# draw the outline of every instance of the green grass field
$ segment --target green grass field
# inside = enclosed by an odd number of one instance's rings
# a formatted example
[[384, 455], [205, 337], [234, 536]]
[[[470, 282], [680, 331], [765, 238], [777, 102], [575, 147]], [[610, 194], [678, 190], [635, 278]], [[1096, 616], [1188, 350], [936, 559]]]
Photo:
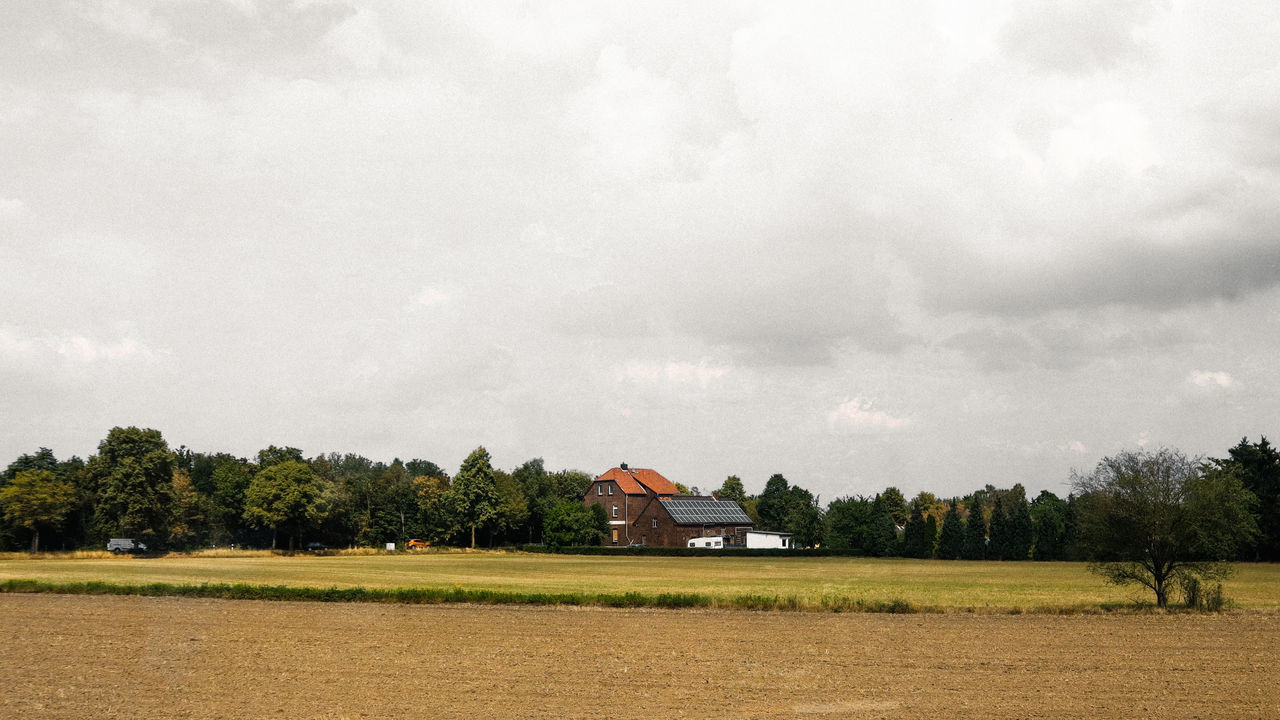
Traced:
[[[258, 553], [239, 555], [175, 555], [153, 558], [78, 557], [14, 554], [0, 556], [0, 580], [32, 579], [58, 583], [96, 581], [129, 585], [151, 583], [177, 584], [238, 583], [308, 587], [423, 588], [481, 590], [516, 593], [599, 595], [681, 593], [727, 600], [741, 596], [794, 597], [800, 606], [816, 606], [831, 598], [873, 603], [903, 600], [916, 607], [949, 610], [1040, 610], [1086, 608], [1151, 600], [1141, 589], [1107, 586], [1081, 563], [984, 563], [857, 558], [739, 558], [613, 557], [480, 552], [429, 552], [392, 555], [287, 556]], [[1225, 585], [1226, 595], [1241, 609], [1280, 609], [1280, 565], [1241, 564]]]

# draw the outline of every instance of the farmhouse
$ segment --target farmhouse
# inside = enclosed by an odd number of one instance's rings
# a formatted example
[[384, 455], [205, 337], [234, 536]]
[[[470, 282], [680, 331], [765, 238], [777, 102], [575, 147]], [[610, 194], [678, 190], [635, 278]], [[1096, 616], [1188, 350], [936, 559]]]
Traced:
[[736, 503], [711, 497], [680, 494], [674, 483], [652, 469], [631, 468], [624, 463], [597, 477], [587, 491], [583, 501], [588, 505], [601, 504], [609, 517], [610, 532], [603, 545], [646, 545], [686, 547], [691, 539], [702, 537], [727, 537], [726, 545], [745, 546], [745, 535], [753, 526], [752, 521]]

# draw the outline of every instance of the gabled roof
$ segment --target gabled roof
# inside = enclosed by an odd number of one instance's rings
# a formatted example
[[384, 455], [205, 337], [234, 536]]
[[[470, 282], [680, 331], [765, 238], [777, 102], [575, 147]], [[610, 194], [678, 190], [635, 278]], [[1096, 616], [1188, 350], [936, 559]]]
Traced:
[[677, 498], [675, 499], [661, 499], [661, 503], [677, 524], [722, 525], [754, 525], [750, 519], [736, 502], [726, 500]]
[[619, 467], [615, 467], [598, 477], [596, 481], [603, 481], [607, 480], [615, 482], [624, 494], [637, 495], [645, 495], [647, 490], [658, 495], [673, 495], [679, 492], [673, 483], [652, 469], [636, 468], [623, 469]]

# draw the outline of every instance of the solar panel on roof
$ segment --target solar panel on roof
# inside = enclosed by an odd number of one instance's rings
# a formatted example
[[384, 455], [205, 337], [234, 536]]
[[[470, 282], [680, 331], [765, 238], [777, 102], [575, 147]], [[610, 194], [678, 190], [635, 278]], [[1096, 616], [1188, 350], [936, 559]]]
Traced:
[[678, 500], [674, 499], [661, 501], [677, 524], [728, 524], [751, 525], [751, 520], [737, 504], [731, 501], [703, 500]]

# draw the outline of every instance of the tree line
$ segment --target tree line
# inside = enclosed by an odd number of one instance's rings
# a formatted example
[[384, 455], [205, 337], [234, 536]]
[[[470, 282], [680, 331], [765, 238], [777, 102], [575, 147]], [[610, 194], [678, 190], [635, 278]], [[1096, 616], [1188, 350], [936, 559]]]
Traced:
[[[500, 546], [536, 543], [575, 545], [599, 543], [609, 525], [599, 508], [586, 508], [581, 501], [594, 476], [578, 470], [548, 470], [541, 459], [530, 459], [509, 472], [494, 468], [483, 446], [470, 453], [454, 476], [432, 461], [417, 459], [384, 463], [353, 454], [328, 453], [306, 458], [298, 448], [269, 446], [252, 458], [171, 448], [157, 429], [113, 428], [91, 458], [58, 460], [47, 447], [19, 457], [0, 476], [0, 548], [16, 549], [101, 547], [109, 537], [137, 537], [152, 547], [179, 549], [233, 545], [292, 549], [312, 540], [336, 547], [370, 546], [417, 537], [448, 545]], [[748, 495], [740, 478], [730, 475], [712, 495], [738, 502], [759, 529], [792, 532], [795, 544], [874, 556], [984, 560], [1068, 560], [1105, 558], [1110, 550], [1096, 543], [1099, 485], [1088, 481], [1105, 468], [1105, 460], [1094, 472], [1073, 478], [1073, 492], [1064, 498], [1046, 490], [1029, 499], [1022, 484], [1002, 489], [988, 485], [960, 497], [940, 498], [926, 490], [909, 499], [892, 486], [872, 496], [841, 496], [823, 507], [811, 492], [775, 473], [760, 494]], [[1234, 559], [1272, 561], [1280, 559], [1280, 456], [1265, 437], [1255, 444], [1243, 439], [1222, 458], [1182, 462], [1198, 477], [1239, 484], [1247, 514], [1233, 522], [1246, 531], [1230, 545]]]
[[[759, 495], [746, 495], [741, 479], [731, 475], [713, 495], [737, 501], [760, 529], [792, 533], [795, 544], [808, 548], [817, 546], [869, 556], [977, 560], [1107, 560], [1150, 540], [1155, 554], [1169, 554], [1149, 539], [1184, 532], [1198, 536], [1176, 541], [1192, 550], [1185, 557], [1265, 561], [1280, 561], [1280, 454], [1265, 437], [1253, 444], [1244, 438], [1222, 458], [1192, 459], [1173, 451], [1125, 453], [1103, 460], [1092, 472], [1072, 474], [1072, 492], [1064, 498], [1046, 489], [1030, 500], [1022, 484], [1003, 489], [987, 485], [961, 497], [942, 498], [924, 490], [909, 500], [893, 485], [874, 495], [840, 497], [822, 507], [813, 493], [775, 473]], [[1125, 535], [1138, 532], [1145, 540]]]
[[489, 453], [481, 446], [471, 453], [454, 476], [432, 461], [417, 459], [385, 463], [354, 454], [329, 453], [306, 458], [298, 448], [269, 446], [250, 459], [226, 453], [201, 453], [182, 447], [171, 449], [159, 430], [113, 427], [91, 458], [58, 460], [47, 447], [19, 457], [0, 476], [0, 549], [62, 549], [103, 546], [110, 537], [136, 537], [154, 549], [183, 549], [229, 545], [293, 549], [314, 541], [334, 547], [368, 546], [419, 538], [438, 544], [486, 546], [549, 542], [562, 545], [598, 543], [608, 525], [602, 511], [586, 509], [581, 500], [593, 476], [577, 470], [548, 470], [541, 459], [531, 459], [508, 473], [492, 467]]

